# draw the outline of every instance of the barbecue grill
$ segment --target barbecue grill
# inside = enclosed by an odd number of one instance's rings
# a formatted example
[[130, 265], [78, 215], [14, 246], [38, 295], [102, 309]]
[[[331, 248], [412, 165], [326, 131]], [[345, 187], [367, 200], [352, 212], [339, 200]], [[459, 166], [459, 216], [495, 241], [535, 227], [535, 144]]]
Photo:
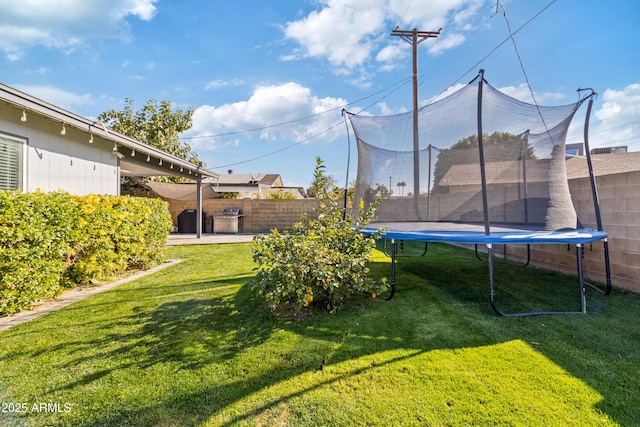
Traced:
[[235, 208], [228, 208], [223, 210], [223, 212], [218, 212], [214, 213], [213, 218], [213, 233], [238, 233], [238, 225], [239, 219], [242, 215], [240, 214], [240, 210]]

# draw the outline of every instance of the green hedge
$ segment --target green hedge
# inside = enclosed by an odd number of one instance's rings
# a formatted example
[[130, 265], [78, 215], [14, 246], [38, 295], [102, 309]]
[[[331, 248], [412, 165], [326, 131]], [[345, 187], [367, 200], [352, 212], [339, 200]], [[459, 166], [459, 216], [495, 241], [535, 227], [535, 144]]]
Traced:
[[105, 195], [76, 196], [65, 193], [25, 193], [0, 191], [0, 315], [10, 314], [29, 308], [34, 302], [55, 297], [65, 287], [108, 279], [128, 269], [145, 269], [160, 263], [163, 258], [163, 248], [171, 228], [171, 221], [166, 202], [156, 199], [111, 196]]

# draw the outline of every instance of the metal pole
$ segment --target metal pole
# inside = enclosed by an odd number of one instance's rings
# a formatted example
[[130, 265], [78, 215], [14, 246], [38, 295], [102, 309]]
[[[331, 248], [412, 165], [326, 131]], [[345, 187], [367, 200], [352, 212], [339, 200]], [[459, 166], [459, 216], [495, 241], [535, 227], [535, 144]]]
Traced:
[[414, 182], [414, 196], [416, 203], [420, 193], [419, 149], [419, 133], [418, 110], [418, 83], [417, 60], [417, 45], [428, 38], [435, 38], [440, 34], [441, 28], [437, 32], [419, 31], [415, 28], [412, 30], [400, 30], [397, 28], [391, 32], [391, 36], [398, 36], [412, 45], [412, 71], [413, 93], [413, 150]]
[[[596, 182], [589, 145], [589, 125], [591, 112], [594, 99], [595, 93], [592, 89], [585, 118], [584, 131], [584, 143], [588, 169], [596, 218], [596, 224], [599, 231], [603, 230], [602, 220], [601, 216], [599, 198], [597, 191]], [[604, 239], [603, 243], [604, 247], [606, 286], [605, 295], [610, 295], [612, 288], [610, 262], [608, 239]]]
[[351, 152], [350, 145], [350, 139], [349, 126], [347, 122], [346, 109], [342, 109], [342, 114], [345, 120], [345, 124], [347, 133], [347, 162], [345, 184], [344, 196], [343, 207], [343, 213], [342, 217], [343, 221], [346, 220], [347, 211], [348, 205], [348, 198], [349, 178], [350, 156]]
[[430, 209], [431, 187], [431, 176], [432, 154], [432, 149], [433, 147], [430, 143], [428, 146], [428, 181], [427, 202], [427, 214], [426, 221], [430, 221]]
[[485, 234], [490, 236], [489, 212], [487, 190], [487, 186], [483, 140], [482, 111], [482, 99], [484, 76], [484, 71], [482, 68], [479, 72], [478, 92], [477, 103], [477, 122], [478, 144], [479, 158], [481, 178], [483, 209], [484, 216]]
[[202, 237], [202, 178], [200, 175], [197, 179], [197, 185], [196, 218], [196, 234], [198, 239]]
[[417, 47], [418, 43], [417, 38], [417, 30], [415, 27], [412, 31], [412, 74], [413, 96], [413, 155], [414, 177], [414, 198], [418, 199], [420, 194], [420, 180], [419, 157], [419, 131], [418, 108], [418, 85], [417, 62]]

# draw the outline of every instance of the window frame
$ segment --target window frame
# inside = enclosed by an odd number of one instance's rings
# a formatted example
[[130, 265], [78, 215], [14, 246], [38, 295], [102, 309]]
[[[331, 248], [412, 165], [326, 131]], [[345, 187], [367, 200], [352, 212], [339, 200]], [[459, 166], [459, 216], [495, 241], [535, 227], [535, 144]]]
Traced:
[[15, 151], [18, 157], [16, 162], [17, 168], [14, 179], [15, 184], [14, 188], [9, 188], [10, 179], [9, 174], [4, 174], [6, 170], [4, 166], [8, 166], [8, 155], [5, 161], [7, 163], [0, 163], [0, 190], [16, 191], [24, 191], [26, 179], [26, 169], [25, 165], [26, 155], [26, 148], [28, 144], [28, 139], [20, 136], [0, 131], [0, 146], [4, 145], [4, 141], [9, 141], [6, 146], [10, 147], [13, 142], [19, 148]]

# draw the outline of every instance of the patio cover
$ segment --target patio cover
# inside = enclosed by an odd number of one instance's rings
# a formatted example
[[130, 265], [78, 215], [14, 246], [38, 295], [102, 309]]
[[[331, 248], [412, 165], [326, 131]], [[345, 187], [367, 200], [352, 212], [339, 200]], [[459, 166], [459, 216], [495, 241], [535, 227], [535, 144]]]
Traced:
[[[142, 184], [162, 197], [166, 199], [179, 200], [183, 201], [188, 200], [197, 200], [197, 183], [184, 183], [178, 184], [152, 181], [143, 179]], [[203, 183], [202, 188], [202, 199], [208, 199], [219, 198], [220, 194], [212, 189], [211, 185]]]

